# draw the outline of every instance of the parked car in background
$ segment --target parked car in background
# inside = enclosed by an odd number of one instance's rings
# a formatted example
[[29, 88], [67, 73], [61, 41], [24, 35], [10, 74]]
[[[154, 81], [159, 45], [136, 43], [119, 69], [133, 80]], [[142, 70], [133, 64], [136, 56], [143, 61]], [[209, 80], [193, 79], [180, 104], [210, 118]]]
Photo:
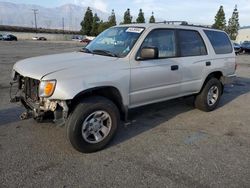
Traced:
[[44, 37], [33, 37], [32, 40], [39, 40], [46, 41], [48, 39]]
[[18, 40], [17, 37], [11, 34], [6, 34], [8, 35], [3, 35], [3, 40], [8, 41], [17, 41]]
[[46, 41], [48, 39], [44, 37], [39, 37], [38, 40]]
[[38, 40], [38, 37], [32, 37], [32, 40]]
[[233, 42], [234, 50], [236, 55], [237, 55], [242, 52], [242, 50], [241, 45], [235, 42]]
[[92, 40], [86, 38], [80, 41], [80, 42], [85, 44], [85, 45], [89, 44]]
[[4, 35], [0, 34], [0, 40], [3, 40], [3, 36]]
[[244, 41], [241, 45], [242, 50], [245, 54], [245, 52], [250, 53], [250, 41]]
[[80, 41], [84, 38], [80, 35], [75, 35], [72, 37], [72, 41]]

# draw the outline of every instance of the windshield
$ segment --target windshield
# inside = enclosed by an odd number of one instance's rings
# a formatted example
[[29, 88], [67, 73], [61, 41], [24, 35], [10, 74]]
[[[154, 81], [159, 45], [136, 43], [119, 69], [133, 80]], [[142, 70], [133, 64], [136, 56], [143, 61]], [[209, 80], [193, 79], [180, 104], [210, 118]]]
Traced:
[[141, 34], [143, 32], [144, 28], [136, 27], [115, 27], [106, 30], [99, 35], [88, 45], [82, 50], [83, 52], [109, 56], [118, 57], [125, 57], [131, 50], [137, 40]]

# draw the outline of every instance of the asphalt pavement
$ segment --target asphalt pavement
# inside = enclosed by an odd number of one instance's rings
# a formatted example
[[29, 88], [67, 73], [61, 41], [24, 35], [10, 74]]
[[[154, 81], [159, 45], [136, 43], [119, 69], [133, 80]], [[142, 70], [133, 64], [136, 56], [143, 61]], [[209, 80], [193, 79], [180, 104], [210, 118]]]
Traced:
[[214, 112], [205, 113], [192, 107], [192, 98], [172, 100], [135, 109], [130, 112], [131, 124], [122, 123], [115, 138], [104, 150], [90, 154], [83, 154], [75, 151], [67, 141], [64, 127], [59, 127], [50, 122], [38, 123], [31, 119], [22, 121], [18, 117], [24, 109], [19, 105], [9, 103], [9, 87], [11, 68], [16, 61], [29, 57], [48, 54], [59, 53], [77, 50], [82, 46], [78, 43], [27, 41], [10, 42], [0, 41], [0, 170], [0, 187], [63, 187], [181, 187], [197, 187], [226, 188], [233, 187], [246, 188], [250, 187], [250, 80], [250, 55], [241, 55], [237, 57], [238, 67], [237, 73], [238, 77], [234, 83], [226, 87], [219, 106]]

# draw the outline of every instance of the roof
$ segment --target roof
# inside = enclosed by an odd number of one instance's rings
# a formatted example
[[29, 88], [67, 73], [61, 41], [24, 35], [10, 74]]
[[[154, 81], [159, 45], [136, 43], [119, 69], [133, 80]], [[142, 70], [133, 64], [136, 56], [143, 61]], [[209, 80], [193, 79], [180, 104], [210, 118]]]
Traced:
[[[130, 24], [118, 25], [115, 27], [142, 27], [147, 29], [150, 28], [166, 28], [170, 28], [177, 29], [175, 28], [186, 29], [191, 29], [195, 30], [206, 29], [211, 30], [222, 31], [220, 30], [214, 29], [210, 27], [201, 25], [195, 25], [186, 23], [188, 22], [180, 21], [164, 21], [166, 22], [152, 23], [136, 23]], [[180, 24], [173, 24], [173, 22], [182, 23]]]

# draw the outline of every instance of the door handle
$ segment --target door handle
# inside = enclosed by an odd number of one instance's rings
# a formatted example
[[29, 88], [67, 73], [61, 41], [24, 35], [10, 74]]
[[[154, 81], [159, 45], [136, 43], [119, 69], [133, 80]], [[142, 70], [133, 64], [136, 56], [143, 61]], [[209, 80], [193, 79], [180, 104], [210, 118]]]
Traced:
[[178, 70], [179, 66], [178, 68], [178, 65], [172, 65], [171, 68], [172, 71]]
[[211, 62], [209, 60], [207, 63], [206, 61], [206, 66], [211, 66]]

